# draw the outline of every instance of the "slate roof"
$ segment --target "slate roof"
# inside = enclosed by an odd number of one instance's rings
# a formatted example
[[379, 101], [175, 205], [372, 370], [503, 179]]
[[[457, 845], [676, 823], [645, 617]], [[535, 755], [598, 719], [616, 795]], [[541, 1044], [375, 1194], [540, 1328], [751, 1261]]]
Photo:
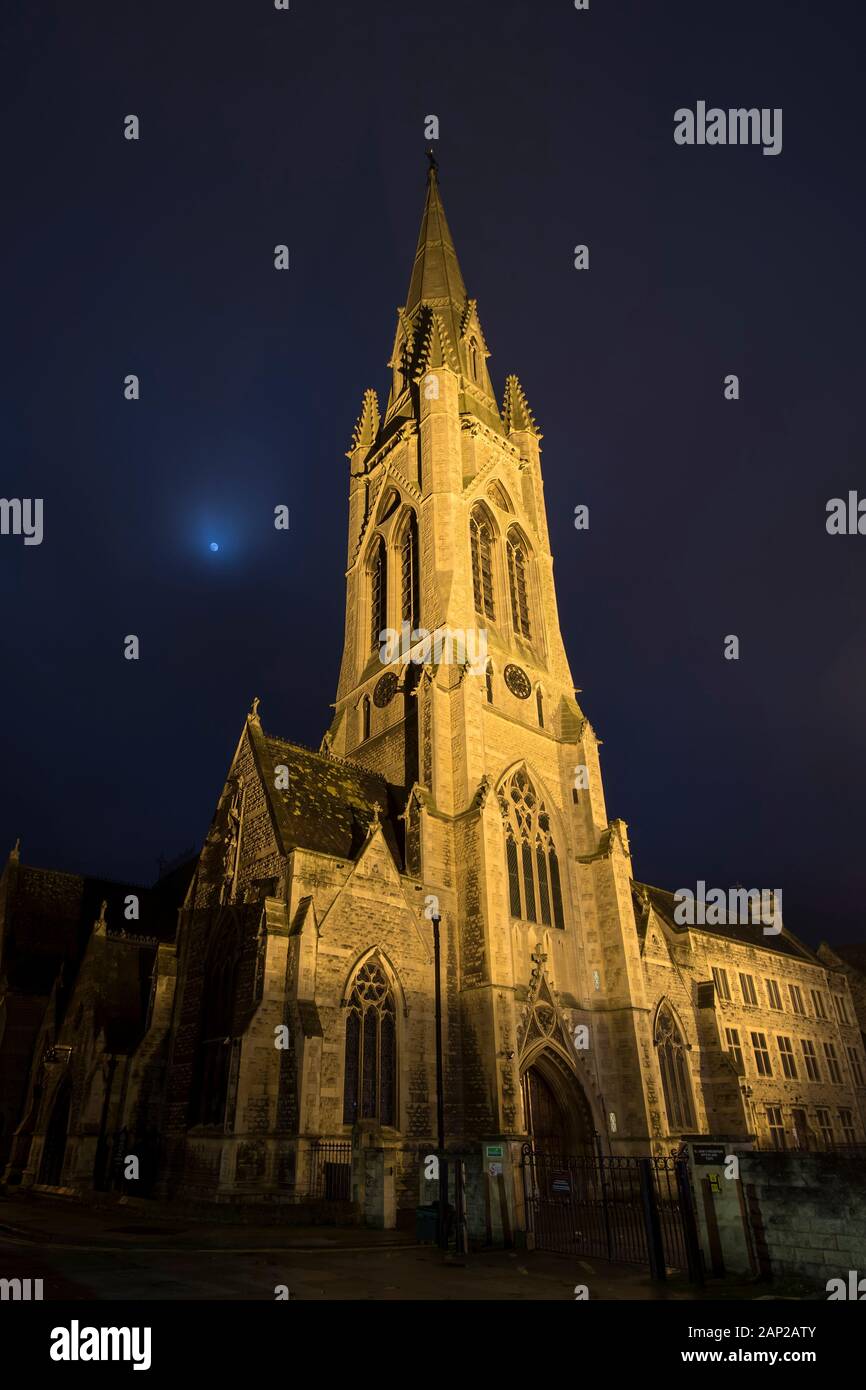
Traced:
[[778, 954], [804, 959], [816, 964], [821, 963], [813, 952], [783, 927], [781, 933], [774, 935], [764, 935], [760, 924], [730, 923], [687, 925], [675, 921], [674, 914], [677, 905], [674, 893], [632, 880], [632, 887], [635, 918], [639, 935], [643, 939], [646, 926], [646, 915], [644, 911], [644, 895], [647, 895], [653, 908], [671, 930], [676, 933], [696, 932], [733, 940]]
[[[262, 779], [270, 795], [275, 825], [285, 853], [300, 847], [352, 861], [359, 853], [377, 816], [377, 804], [384, 837], [399, 869], [403, 867], [403, 823], [399, 818], [407, 800], [404, 789], [388, 783], [384, 777], [336, 757], [325, 755], [260, 731], [250, 724], [252, 741]], [[274, 768], [281, 765], [288, 769], [287, 789], [276, 788]]]

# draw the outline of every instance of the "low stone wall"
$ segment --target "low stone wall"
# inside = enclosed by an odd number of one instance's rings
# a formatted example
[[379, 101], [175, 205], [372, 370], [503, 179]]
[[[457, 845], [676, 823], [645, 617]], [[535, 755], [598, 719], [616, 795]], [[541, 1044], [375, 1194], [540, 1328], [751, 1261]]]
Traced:
[[771, 1277], [790, 1275], [803, 1277], [823, 1289], [830, 1278], [847, 1279], [849, 1270], [866, 1276], [866, 1154], [778, 1152], [740, 1152], [740, 1172], [752, 1245], [760, 1274]]

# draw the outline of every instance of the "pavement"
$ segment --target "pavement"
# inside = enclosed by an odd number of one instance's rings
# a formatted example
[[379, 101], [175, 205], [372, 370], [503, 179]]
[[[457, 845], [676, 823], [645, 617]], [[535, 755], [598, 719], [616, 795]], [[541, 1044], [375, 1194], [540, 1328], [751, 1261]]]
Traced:
[[590, 1299], [625, 1301], [729, 1300], [803, 1296], [804, 1290], [776, 1290], [755, 1282], [711, 1281], [699, 1291], [677, 1273], [662, 1284], [652, 1282], [643, 1268], [537, 1251], [481, 1251], [457, 1261], [428, 1245], [419, 1245], [413, 1234], [357, 1227], [288, 1226], [183, 1215], [168, 1207], [120, 1201], [96, 1208], [68, 1198], [21, 1193], [0, 1197], [0, 1278], [42, 1278], [44, 1300], [275, 1300], [279, 1288], [296, 1300], [450, 1301], [575, 1300], [577, 1286], [586, 1286]]

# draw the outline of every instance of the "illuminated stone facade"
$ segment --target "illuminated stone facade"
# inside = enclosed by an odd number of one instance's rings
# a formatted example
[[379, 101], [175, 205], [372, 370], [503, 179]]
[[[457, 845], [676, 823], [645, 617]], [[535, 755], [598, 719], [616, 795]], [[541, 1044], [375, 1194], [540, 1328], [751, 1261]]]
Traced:
[[[345, 641], [333, 720], [316, 753], [265, 733], [256, 703], [245, 723], [180, 919], [175, 950], [161, 944], [155, 956], [152, 1004], [122, 1100], [113, 1096], [111, 1114], [135, 1135], [159, 1118], [158, 1192], [232, 1201], [342, 1196], [339, 1155], [352, 1143], [351, 1192], [369, 1220], [389, 1226], [430, 1194], [423, 1160], [437, 1145], [432, 914], [441, 917], [446, 1139], [465, 1159], [477, 1236], [509, 1220], [521, 1147], [530, 1135], [547, 1151], [667, 1152], [689, 1134], [806, 1147], [863, 1141], [865, 1064], [848, 980], [786, 932], [678, 926], [671, 895], [635, 882], [626, 825], [607, 816], [596, 733], [579, 706], [560, 631], [540, 464], [541, 435], [516, 376], [508, 376], [501, 408], [494, 395], [476, 302], [468, 298], [432, 168], [408, 296], [397, 314], [388, 401], [367, 390], [348, 454], [349, 520]], [[486, 1144], [503, 1157], [501, 1208], [481, 1157]], [[37, 1136], [50, 1123], [50, 1094], [33, 1122]]]

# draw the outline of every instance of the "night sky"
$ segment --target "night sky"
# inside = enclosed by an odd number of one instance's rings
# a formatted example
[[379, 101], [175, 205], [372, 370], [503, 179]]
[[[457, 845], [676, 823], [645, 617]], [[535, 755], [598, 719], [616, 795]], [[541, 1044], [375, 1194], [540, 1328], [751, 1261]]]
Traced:
[[[349, 440], [366, 386], [386, 394], [396, 308], [406, 293], [425, 191], [424, 116], [438, 115], [441, 191], [470, 295], [477, 297], [496, 391], [516, 371], [544, 435], [543, 466], [563, 632], [581, 702], [600, 736], [609, 814], [628, 821], [637, 877], [671, 889], [704, 881], [783, 889], [786, 924], [810, 942], [864, 938], [863, 788], [866, 771], [864, 537], [826, 534], [826, 501], [866, 487], [864, 463], [863, 5], [789, 0], [593, 0], [586, 14], [559, 3], [292, 3], [287, 14], [267, 0], [91, 0], [85, 5], [5, 1], [2, 70], [4, 348], [0, 497], [44, 497], [44, 544], [0, 536], [0, 851], [21, 835], [23, 862], [148, 883], [159, 861], [201, 844], [253, 695], [268, 731], [318, 748], [335, 692], [342, 641]], [[783, 152], [675, 145], [674, 110], [707, 105], [783, 108]], [[126, 374], [141, 376], [141, 400], [123, 400]], [[274, 271], [275, 244], [289, 244], [291, 270]], [[575, 244], [590, 245], [590, 271], [574, 271]], [[723, 660], [725, 635], [740, 636], [741, 660]], [[726, 374], [740, 375], [741, 400], [723, 399]], [[272, 527], [277, 503], [292, 511], [288, 534]], [[123, 659], [125, 635], [140, 636], [141, 660]], [[590, 531], [574, 531], [576, 504], [590, 506]], [[137, 144], [122, 137], [128, 113], [142, 122]]]

